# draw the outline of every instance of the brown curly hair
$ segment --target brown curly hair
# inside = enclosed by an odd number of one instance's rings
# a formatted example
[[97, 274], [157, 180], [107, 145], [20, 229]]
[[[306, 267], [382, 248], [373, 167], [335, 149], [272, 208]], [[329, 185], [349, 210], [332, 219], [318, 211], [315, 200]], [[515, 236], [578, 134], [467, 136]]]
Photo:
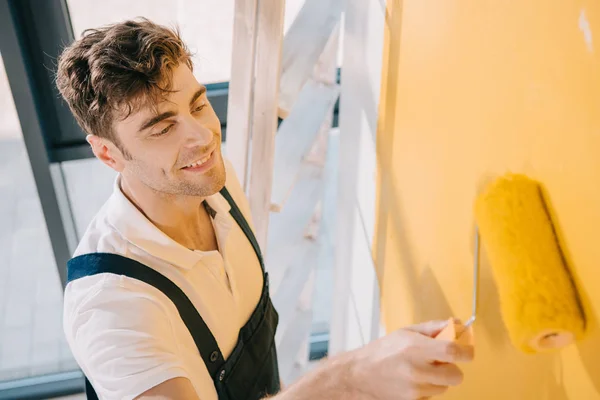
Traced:
[[145, 18], [138, 18], [84, 31], [82, 37], [64, 49], [59, 57], [56, 75], [56, 84], [59, 91], [68, 104], [78, 123], [86, 133], [109, 139], [123, 151], [114, 133], [113, 124], [115, 118], [124, 118], [146, 106], [155, 107], [158, 103], [171, 89], [173, 68], [184, 63], [193, 71], [192, 55], [182, 40], [176, 27], [172, 29], [157, 24]]

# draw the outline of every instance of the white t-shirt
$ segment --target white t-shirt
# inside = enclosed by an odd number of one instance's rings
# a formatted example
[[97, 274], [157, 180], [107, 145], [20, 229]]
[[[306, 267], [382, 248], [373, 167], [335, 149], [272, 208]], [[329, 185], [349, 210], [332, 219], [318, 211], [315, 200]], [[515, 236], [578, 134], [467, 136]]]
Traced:
[[[158, 290], [151, 286], [131, 278], [109, 274], [100, 274], [71, 281], [65, 289], [64, 312], [64, 331], [74, 357], [94, 387], [100, 399], [132, 399], [160, 383], [175, 377], [189, 378], [201, 400], [217, 400], [217, 394], [212, 380], [192, 338], [172, 302]], [[113, 193], [92, 221], [82, 238], [74, 256], [96, 252], [116, 253], [138, 261], [156, 270], [178, 285], [192, 302], [213, 334], [225, 358], [229, 356], [237, 341], [240, 328], [244, 325], [256, 307], [262, 288], [262, 274], [260, 265], [252, 246], [229, 212], [229, 203], [218, 193], [207, 198], [207, 203], [216, 213], [213, 222], [220, 251], [207, 252], [193, 251], [175, 242], [157, 228], [122, 194], [117, 177]], [[231, 164], [226, 160], [227, 179], [226, 186], [248, 222], [252, 224], [248, 203]]]

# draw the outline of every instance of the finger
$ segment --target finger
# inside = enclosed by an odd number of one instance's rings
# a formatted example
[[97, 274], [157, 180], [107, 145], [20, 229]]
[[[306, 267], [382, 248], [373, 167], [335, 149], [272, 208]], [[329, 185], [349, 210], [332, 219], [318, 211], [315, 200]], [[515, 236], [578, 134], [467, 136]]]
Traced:
[[471, 345], [451, 341], [430, 339], [431, 338], [422, 338], [419, 342], [423, 357], [428, 360], [434, 362], [434, 361], [446, 363], [469, 362], [473, 360], [474, 356], [474, 347]]
[[442, 386], [459, 386], [463, 381], [464, 375], [460, 368], [454, 364], [449, 364], [430, 364], [423, 367], [423, 377], [425, 382], [435, 385]]
[[405, 329], [411, 331], [430, 337], [434, 337], [440, 333], [448, 324], [450, 320], [434, 320], [428, 321], [423, 323], [410, 326]]

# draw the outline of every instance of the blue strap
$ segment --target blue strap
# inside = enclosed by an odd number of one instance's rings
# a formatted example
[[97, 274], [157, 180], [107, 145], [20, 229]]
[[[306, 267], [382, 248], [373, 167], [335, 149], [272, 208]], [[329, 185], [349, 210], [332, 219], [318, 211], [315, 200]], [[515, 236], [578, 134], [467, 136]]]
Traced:
[[[155, 270], [129, 258], [110, 253], [92, 253], [75, 257], [67, 262], [67, 278], [69, 282], [76, 279], [102, 273], [109, 273], [127, 276], [144, 282], [156, 288], [165, 294], [175, 305], [183, 321], [191, 334], [203, 360], [206, 365], [211, 376], [215, 379], [225, 361], [223, 356], [214, 337], [193, 304], [181, 289], [167, 278]], [[265, 280], [264, 284], [268, 287], [268, 276], [265, 272], [262, 254], [257, 241], [248, 223], [225, 186], [220, 192], [231, 207], [230, 213], [250, 242], [258, 258]]]
[[191, 334], [198, 349], [210, 373], [214, 378], [224, 362], [223, 356], [213, 335], [191, 301], [178, 286], [159, 272], [132, 259], [111, 253], [92, 253], [79, 256], [69, 260], [67, 277], [69, 281], [88, 276], [104, 273], [110, 273], [118, 275], [124, 275], [144, 282], [156, 288], [166, 295], [175, 305], [183, 321]]

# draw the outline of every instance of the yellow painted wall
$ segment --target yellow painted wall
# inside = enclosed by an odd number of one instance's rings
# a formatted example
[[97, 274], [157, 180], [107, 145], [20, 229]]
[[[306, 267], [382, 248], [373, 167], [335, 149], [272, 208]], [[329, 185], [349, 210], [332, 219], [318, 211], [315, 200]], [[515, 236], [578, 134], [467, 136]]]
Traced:
[[416, 322], [453, 315], [466, 320], [470, 315], [473, 232], [472, 203], [484, 182], [508, 171], [525, 173], [544, 184], [563, 244], [584, 299], [590, 330], [588, 340], [553, 354], [525, 355], [511, 347], [500, 313], [496, 288], [484, 255], [482, 262], [480, 312], [475, 328], [476, 363], [465, 367], [466, 379], [462, 386], [449, 392], [443, 399], [580, 400], [600, 399], [600, 193], [600, 3], [596, 0], [494, 0], [388, 0], [383, 76], [377, 143], [379, 170], [377, 223], [374, 252], [382, 287], [382, 314], [388, 331]]

